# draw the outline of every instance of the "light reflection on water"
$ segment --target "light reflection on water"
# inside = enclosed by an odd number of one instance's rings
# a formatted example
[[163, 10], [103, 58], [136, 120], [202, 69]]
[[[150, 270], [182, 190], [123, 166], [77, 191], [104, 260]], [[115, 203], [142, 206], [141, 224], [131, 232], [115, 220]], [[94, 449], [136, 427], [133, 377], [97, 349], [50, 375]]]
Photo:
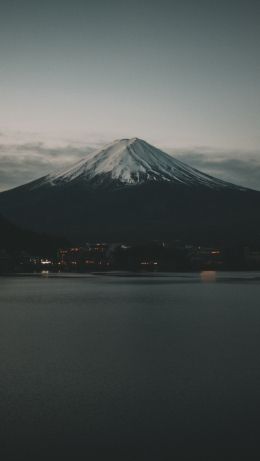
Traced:
[[217, 276], [217, 275], [216, 271], [208, 270], [210, 271], [202, 271], [200, 275], [201, 275], [201, 281], [204, 282], [216, 282]]

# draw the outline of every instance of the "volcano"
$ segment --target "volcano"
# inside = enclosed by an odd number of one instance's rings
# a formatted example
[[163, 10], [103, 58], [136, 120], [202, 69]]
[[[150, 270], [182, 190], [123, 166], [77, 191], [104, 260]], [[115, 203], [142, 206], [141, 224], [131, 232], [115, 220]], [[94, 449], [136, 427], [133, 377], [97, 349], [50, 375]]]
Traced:
[[90, 153], [85, 158], [68, 169], [50, 174], [32, 182], [0, 194], [0, 210], [5, 216], [21, 226], [37, 231], [62, 234], [78, 243], [92, 240], [113, 241], [161, 240], [172, 240], [179, 239], [191, 242], [224, 242], [258, 237], [260, 222], [259, 214], [260, 202], [260, 192], [255, 191], [226, 182], [203, 173], [185, 164], [146, 142], [137, 138], [118, 140]]

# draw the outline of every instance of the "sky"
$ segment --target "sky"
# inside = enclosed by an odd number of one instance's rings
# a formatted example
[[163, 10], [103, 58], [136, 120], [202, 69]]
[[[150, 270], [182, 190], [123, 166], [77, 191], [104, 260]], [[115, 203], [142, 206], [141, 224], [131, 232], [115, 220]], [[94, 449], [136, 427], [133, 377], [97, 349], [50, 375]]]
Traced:
[[94, 147], [118, 138], [139, 137], [210, 173], [260, 190], [260, 2], [256, 0], [163, 0], [159, 1], [49, 0], [2, 0], [1, 4], [0, 33], [0, 191], [18, 185], [78, 160]]

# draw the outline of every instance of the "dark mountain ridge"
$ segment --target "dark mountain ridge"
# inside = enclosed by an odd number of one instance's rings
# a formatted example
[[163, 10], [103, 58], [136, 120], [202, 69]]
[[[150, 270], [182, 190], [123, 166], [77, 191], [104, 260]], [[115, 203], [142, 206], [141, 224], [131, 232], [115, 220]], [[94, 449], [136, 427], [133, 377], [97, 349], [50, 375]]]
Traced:
[[0, 251], [2, 250], [6, 251], [10, 254], [18, 253], [24, 251], [34, 255], [41, 255], [48, 256], [55, 255], [58, 249], [69, 244], [68, 240], [64, 238], [56, 236], [31, 231], [20, 228], [0, 215]]

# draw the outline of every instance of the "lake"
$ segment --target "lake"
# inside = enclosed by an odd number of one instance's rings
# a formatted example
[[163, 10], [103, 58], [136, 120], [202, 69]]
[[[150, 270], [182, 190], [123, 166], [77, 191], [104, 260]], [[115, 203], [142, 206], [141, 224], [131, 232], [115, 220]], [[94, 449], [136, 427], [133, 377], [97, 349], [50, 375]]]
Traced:
[[51, 275], [0, 277], [0, 368], [1, 460], [31, 459], [37, 460], [145, 460], [251, 460], [260, 458], [259, 436], [260, 424], [260, 273], [223, 273], [205, 272], [201, 274], [153, 274], [140, 276], [131, 274], [89, 275]]

